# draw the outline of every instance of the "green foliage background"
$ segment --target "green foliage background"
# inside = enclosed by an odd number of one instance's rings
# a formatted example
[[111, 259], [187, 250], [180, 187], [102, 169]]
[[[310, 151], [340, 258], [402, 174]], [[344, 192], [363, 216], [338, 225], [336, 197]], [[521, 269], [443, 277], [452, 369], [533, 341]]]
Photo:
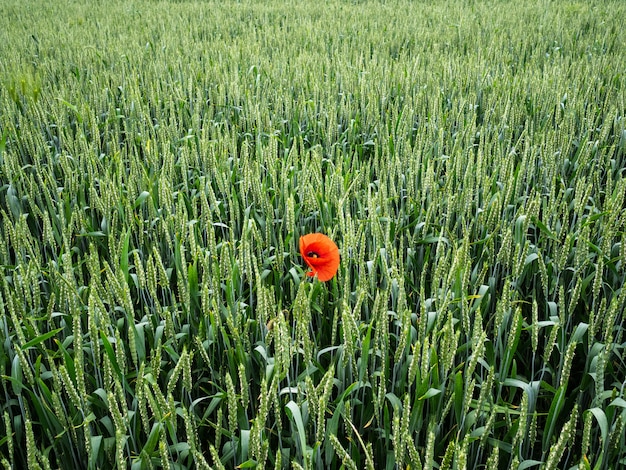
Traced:
[[[626, 260], [626, 58], [623, 1], [406, 1], [80, 1], [38, 2], [0, 2], [0, 463], [6, 468], [262, 468], [615, 469], [626, 464], [625, 266]], [[297, 249], [300, 234], [324, 231], [338, 243], [343, 258], [338, 275], [327, 284], [309, 280]]]

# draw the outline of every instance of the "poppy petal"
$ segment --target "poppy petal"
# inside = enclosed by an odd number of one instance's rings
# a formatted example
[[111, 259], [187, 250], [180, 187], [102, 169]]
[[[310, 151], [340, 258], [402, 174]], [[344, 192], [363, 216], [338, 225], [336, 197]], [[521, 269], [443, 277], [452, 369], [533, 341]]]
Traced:
[[317, 276], [320, 281], [324, 282], [332, 279], [338, 270], [340, 259], [339, 250], [337, 246], [330, 238], [323, 234], [319, 233], [303, 235], [299, 240], [300, 252], [307, 265], [312, 269], [306, 274], [309, 276]]

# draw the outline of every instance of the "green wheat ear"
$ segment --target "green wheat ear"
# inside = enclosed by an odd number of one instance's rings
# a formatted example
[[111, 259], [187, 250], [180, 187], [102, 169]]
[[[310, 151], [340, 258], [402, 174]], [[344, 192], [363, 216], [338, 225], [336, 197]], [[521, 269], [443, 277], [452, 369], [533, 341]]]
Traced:
[[[616, 468], [624, 465], [623, 362], [626, 247], [624, 77], [624, 2], [551, 2], [550, 7], [531, 1], [417, 3], [400, 0], [381, 2], [146, 2], [66, 2], [65, 8], [25, 0], [5, 8], [0, 20], [0, 368], [0, 462], [4, 468], [380, 468]], [[326, 233], [339, 244], [341, 259], [338, 276], [326, 284], [307, 282], [297, 238], [313, 231]]]

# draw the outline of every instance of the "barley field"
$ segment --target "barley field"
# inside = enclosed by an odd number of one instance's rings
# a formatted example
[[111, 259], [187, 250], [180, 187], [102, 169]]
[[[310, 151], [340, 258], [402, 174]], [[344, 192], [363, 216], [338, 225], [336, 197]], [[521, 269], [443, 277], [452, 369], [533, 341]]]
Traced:
[[[446, 469], [617, 469], [626, 467], [626, 41], [626, 2], [591, 0], [300, 1], [0, 0], [0, 463], [4, 469]], [[309, 259], [300, 253], [300, 236], [325, 233], [339, 248], [341, 264], [329, 281], [307, 276]]]

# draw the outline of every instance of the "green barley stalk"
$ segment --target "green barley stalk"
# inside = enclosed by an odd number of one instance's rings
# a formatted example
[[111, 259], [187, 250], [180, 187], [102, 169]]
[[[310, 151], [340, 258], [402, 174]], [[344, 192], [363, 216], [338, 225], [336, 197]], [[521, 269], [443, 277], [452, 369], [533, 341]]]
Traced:
[[518, 427], [515, 435], [512, 442], [512, 448], [517, 449], [522, 443], [527, 435], [528, 427], [528, 415], [529, 399], [528, 394], [524, 391], [520, 405], [520, 414], [518, 420]]
[[457, 444], [455, 440], [451, 440], [448, 445], [442, 459], [440, 468], [443, 470], [448, 470], [451, 468]]
[[5, 409], [4, 414], [4, 419], [7, 441], [8, 454], [7, 456], [9, 462], [14, 462], [14, 433], [12, 428], [11, 419], [8, 412]]
[[237, 401], [237, 397], [232, 379], [229, 374], [225, 374], [226, 388], [226, 394], [228, 409], [228, 421], [229, 431], [232, 436], [236, 436], [238, 427], [237, 412], [238, 408]]
[[159, 452], [161, 459], [161, 465], [163, 469], [168, 470], [171, 468], [170, 463], [170, 458], [164, 432], [162, 432], [159, 439]]
[[335, 370], [334, 365], [331, 365], [318, 385], [317, 407], [316, 432], [316, 442], [321, 442], [326, 434], [325, 417], [327, 408], [334, 385], [333, 381]]
[[276, 470], [281, 470], [282, 468], [282, 451], [280, 450], [276, 451], [274, 468]]
[[429, 429], [427, 434], [427, 438], [424, 455], [424, 461], [423, 459], [424, 464], [423, 469], [426, 470], [432, 470], [433, 466], [434, 448], [436, 435], [433, 429], [433, 423], [429, 424]]
[[26, 448], [28, 467], [34, 469], [41, 469], [38, 459], [39, 453], [35, 443], [35, 438], [32, 426], [32, 422], [26, 413], [27, 418], [25, 422]]
[[581, 443], [581, 453], [584, 459], [586, 459], [590, 449], [590, 445], [591, 435], [593, 423], [593, 415], [590, 411], [585, 411], [583, 421], [583, 427]]
[[392, 425], [392, 432], [391, 441], [393, 446], [394, 458], [396, 463], [401, 465], [404, 461], [404, 456], [406, 449], [404, 442], [405, 436], [401, 424], [401, 415], [403, 410], [399, 409], [394, 410], [394, 415]]
[[563, 363], [560, 370], [559, 383], [559, 387], [565, 386], [568, 382], [577, 344], [575, 341], [572, 341], [568, 346], [564, 356]]
[[576, 424], [578, 416], [578, 405], [575, 405], [569, 419], [562, 428], [559, 438], [556, 444], [552, 446], [548, 455], [545, 466], [546, 470], [552, 470], [556, 469], [568, 445], [570, 440], [574, 438]]
[[258, 461], [263, 453], [262, 445], [264, 441], [266, 424], [269, 414], [270, 408], [269, 410], [270, 403], [269, 392], [267, 388], [267, 382], [265, 377], [263, 377], [260, 389], [260, 395], [258, 398], [259, 406], [251, 427], [250, 438], [250, 447], [252, 456], [255, 456]]
[[470, 436], [469, 434], [466, 434], [464, 438], [459, 445], [455, 448], [455, 467], [459, 470], [465, 470], [467, 467], [467, 454]]
[[357, 470], [357, 467], [355, 463], [348, 453], [341, 444], [335, 434], [330, 434], [329, 439], [332, 445], [339, 457], [342, 461], [344, 466], [352, 470]]
[[614, 452], [618, 455], [623, 455], [624, 431], [625, 427], [625, 423], [624, 412], [616, 417], [615, 423], [613, 428], [610, 432], [609, 437], [609, 450]]

